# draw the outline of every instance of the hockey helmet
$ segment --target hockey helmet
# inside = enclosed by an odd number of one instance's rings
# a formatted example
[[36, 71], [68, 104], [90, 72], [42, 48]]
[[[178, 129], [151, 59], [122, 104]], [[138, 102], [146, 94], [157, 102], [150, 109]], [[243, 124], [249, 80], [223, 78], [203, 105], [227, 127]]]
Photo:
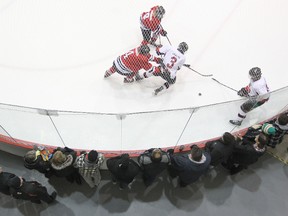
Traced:
[[158, 6], [155, 12], [155, 16], [159, 19], [162, 19], [165, 13], [165, 10], [163, 6]]
[[188, 50], [188, 46], [186, 42], [181, 42], [178, 46], [177, 50], [179, 51], [183, 54]]
[[148, 54], [150, 51], [150, 49], [148, 45], [142, 45], [138, 48], [138, 52], [141, 54]]
[[253, 67], [253, 68], [249, 70], [249, 75], [252, 80], [255, 81], [259, 80], [261, 77], [261, 73], [262, 75], [261, 70], [259, 67]]

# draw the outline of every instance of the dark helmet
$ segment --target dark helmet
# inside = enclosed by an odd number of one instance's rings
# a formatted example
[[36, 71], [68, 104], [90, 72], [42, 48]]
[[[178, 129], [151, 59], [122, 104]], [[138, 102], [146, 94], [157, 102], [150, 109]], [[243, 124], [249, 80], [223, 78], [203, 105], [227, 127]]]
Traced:
[[177, 50], [179, 51], [183, 54], [188, 50], [188, 46], [186, 42], [181, 42], [178, 46]]
[[158, 6], [156, 10], [155, 16], [159, 19], [162, 19], [165, 13], [165, 10], [163, 6]]
[[150, 49], [148, 45], [142, 45], [138, 48], [138, 52], [141, 54], [146, 54], [150, 52]]
[[261, 70], [259, 67], [255, 67], [249, 70], [249, 74], [252, 80], [255, 81], [259, 80], [261, 77], [261, 73], [262, 75]]

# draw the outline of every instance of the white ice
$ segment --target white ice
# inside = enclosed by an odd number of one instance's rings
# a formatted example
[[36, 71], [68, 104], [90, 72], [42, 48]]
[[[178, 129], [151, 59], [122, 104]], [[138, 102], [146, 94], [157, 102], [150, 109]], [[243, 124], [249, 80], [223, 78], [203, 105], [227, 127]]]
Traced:
[[[156, 146], [167, 147], [201, 141], [214, 138], [226, 131], [236, 131], [278, 114], [287, 103], [287, 91], [274, 97], [267, 105], [257, 109], [247, 116], [246, 123], [240, 128], [234, 128], [227, 121], [236, 117], [241, 101], [196, 110], [188, 123], [193, 107], [202, 106], [240, 99], [235, 92], [218, 84], [210, 78], [203, 77], [184, 67], [178, 72], [176, 84], [163, 94], [156, 96], [152, 95], [153, 90], [163, 83], [162, 78], [152, 77], [139, 83], [124, 84], [122, 76], [116, 74], [104, 80], [103, 75], [117, 56], [139, 45], [142, 39], [139, 23], [140, 14], [155, 5], [163, 5], [166, 11], [162, 24], [173, 46], [177, 46], [182, 41], [188, 42], [189, 50], [186, 55], [186, 62], [194, 69], [204, 74], [212, 73], [214, 78], [235, 89], [239, 89], [248, 84], [248, 72], [251, 67], [257, 66], [261, 68], [272, 91], [287, 86], [288, 22], [288, 2], [284, 0], [172, 0], [160, 1], [144, 0], [138, 1], [118, 0], [24, 0], [0, 0], [0, 103], [59, 111], [59, 115], [52, 118], [62, 137], [58, 136], [48, 116], [40, 115], [38, 111], [20, 112], [21, 108], [0, 109], [0, 125], [15, 138], [47, 145], [59, 146], [65, 144], [76, 149], [127, 150], [141, 150]], [[180, 109], [192, 108], [188, 110], [128, 115], [132, 113]], [[79, 111], [86, 114], [67, 113], [60, 111]], [[168, 40], [163, 36], [160, 43], [168, 45]], [[87, 114], [88, 113], [103, 113], [106, 115]], [[117, 113], [126, 115], [107, 115]]]

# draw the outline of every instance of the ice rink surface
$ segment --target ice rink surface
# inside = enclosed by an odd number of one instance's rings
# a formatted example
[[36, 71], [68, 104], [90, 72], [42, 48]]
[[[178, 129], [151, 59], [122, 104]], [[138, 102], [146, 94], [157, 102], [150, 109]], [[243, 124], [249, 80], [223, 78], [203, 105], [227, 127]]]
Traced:
[[[177, 0], [162, 1], [94, 0], [24, 0], [0, 0], [0, 103], [54, 110], [105, 113], [133, 113], [204, 106], [239, 99], [235, 92], [220, 85], [209, 77], [203, 77], [184, 67], [178, 72], [176, 84], [167, 91], [157, 96], [152, 95], [153, 90], [163, 84], [162, 78], [152, 77], [138, 83], [124, 84], [122, 75], [115, 74], [104, 81], [103, 75], [116, 57], [138, 46], [142, 40], [139, 22], [140, 14], [155, 5], [162, 5], [167, 10], [162, 23], [173, 46], [177, 46], [183, 40], [190, 46], [186, 56], [186, 63], [204, 75], [212, 73], [214, 78], [237, 90], [249, 83], [248, 70], [255, 66], [260, 67], [272, 91], [287, 86], [288, 22], [288, 2], [284, 0]], [[198, 132], [203, 134], [191, 141], [189, 137], [181, 144], [215, 137], [225, 131], [230, 131], [232, 127], [226, 122], [237, 115], [239, 103], [235, 103], [228, 112], [210, 108], [207, 117], [211, 119], [210, 123], [218, 128], [214, 132], [202, 130]], [[138, 118], [126, 125], [132, 130], [136, 127], [143, 127], [141, 132], [131, 140], [122, 140], [119, 149], [133, 149], [132, 142], [139, 142], [144, 133], [153, 123], [153, 118], [141, 117], [151, 121], [143, 126]], [[174, 140], [170, 143], [156, 134], [149, 134], [156, 144], [160, 138], [161, 146], [174, 145], [188, 117], [184, 116], [179, 130], [168, 122], [166, 133], [176, 130], [178, 135], [171, 135]], [[88, 133], [78, 137], [79, 141], [86, 142], [82, 148], [89, 148], [89, 143], [97, 141], [102, 149], [111, 149], [103, 137], [84, 138]], [[46, 144], [47, 134], [30, 139], [26, 134], [17, 138]], [[73, 143], [68, 133], [77, 133], [80, 128], [70, 129], [67, 133], [62, 131], [67, 141]], [[199, 128], [207, 126], [196, 119], [193, 123]], [[163, 36], [160, 43], [168, 45], [168, 40]], [[114, 126], [103, 124], [106, 130], [112, 130]], [[175, 124], [179, 123], [179, 115], [175, 115]], [[139, 149], [145, 149], [145, 138]], [[109, 145], [115, 145], [115, 141], [109, 139]], [[6, 129], [13, 130], [7, 122]], [[223, 118], [226, 123], [220, 122], [218, 118]], [[47, 143], [58, 143], [58, 139]], [[150, 49], [155, 54], [154, 48]]]

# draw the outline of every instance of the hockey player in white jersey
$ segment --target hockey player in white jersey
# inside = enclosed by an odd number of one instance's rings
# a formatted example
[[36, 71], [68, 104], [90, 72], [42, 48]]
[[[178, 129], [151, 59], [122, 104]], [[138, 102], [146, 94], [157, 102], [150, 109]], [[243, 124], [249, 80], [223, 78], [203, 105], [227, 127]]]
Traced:
[[163, 58], [163, 62], [160, 62], [161, 67], [161, 71], [156, 73], [156, 72], [153, 73], [145, 72], [141, 75], [137, 73], [136, 80], [138, 80], [150, 77], [153, 75], [162, 77], [166, 81], [163, 85], [158, 88], [154, 90], [154, 94], [156, 95], [160, 92], [165, 89], [167, 89], [173, 84], [176, 82], [176, 75], [177, 71], [181, 69], [181, 68], [185, 62], [186, 59], [184, 53], [188, 50], [188, 46], [186, 42], [182, 42], [179, 44], [177, 49], [171, 46], [167, 45], [159, 47], [156, 48], [156, 51], [157, 55], [165, 56]]
[[250, 81], [249, 85], [240, 89], [237, 94], [240, 96], [249, 98], [248, 99], [248, 100], [242, 104], [238, 113], [238, 116], [236, 120], [230, 120], [230, 123], [239, 126], [243, 123], [242, 122], [246, 116], [247, 113], [256, 108], [262, 105], [269, 100], [270, 93], [269, 92], [269, 88], [264, 77], [262, 75], [261, 70], [259, 67], [255, 67], [249, 70]]

